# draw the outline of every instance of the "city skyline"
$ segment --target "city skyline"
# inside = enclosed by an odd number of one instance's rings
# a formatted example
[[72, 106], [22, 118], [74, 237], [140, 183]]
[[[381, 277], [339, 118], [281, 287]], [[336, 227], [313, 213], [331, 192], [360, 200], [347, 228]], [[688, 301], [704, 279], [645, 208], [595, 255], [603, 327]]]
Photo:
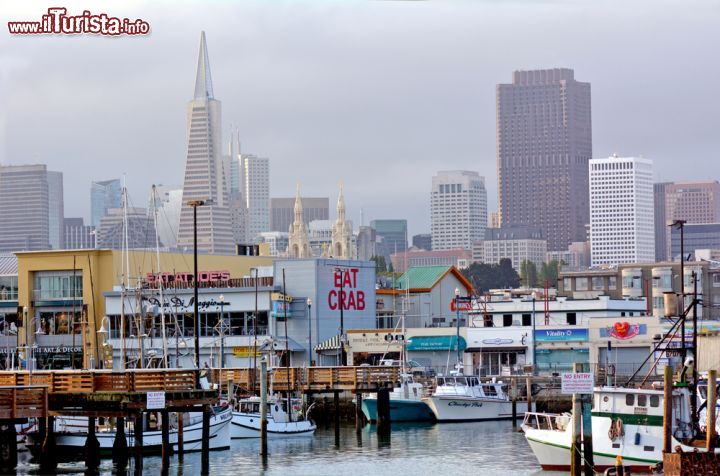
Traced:
[[[245, 2], [238, 6], [216, 4], [211, 8], [186, 5], [172, 13], [161, 6], [116, 5], [113, 13], [147, 18], [153, 31], [145, 38], [45, 37], [2, 37], [3, 78], [8, 86], [0, 99], [0, 163], [7, 164], [43, 163], [64, 173], [66, 216], [90, 217], [85, 193], [91, 181], [126, 175], [135, 203], [143, 202], [152, 183], [181, 185], [185, 146], [183, 108], [193, 81], [198, 33], [204, 28], [211, 39], [215, 87], [224, 104], [223, 122], [237, 125], [245, 149], [271, 159], [271, 196], [290, 196], [298, 179], [309, 196], [332, 196], [335, 188], [322, 177], [329, 167], [352, 168], [363, 161], [364, 166], [346, 179], [348, 218], [359, 224], [362, 207], [366, 220], [385, 217], [388, 202], [395, 205], [392, 215], [408, 218], [409, 234], [428, 233], [430, 217], [419, 204], [428, 204], [425, 187], [417, 187], [442, 168], [475, 170], [487, 178], [489, 211], [496, 210], [494, 87], [518, 69], [566, 67], [574, 69], [577, 77], [593, 84], [593, 157], [638, 155], [654, 157], [657, 181], [697, 180], [718, 146], [711, 129], [713, 109], [704, 98], [712, 96], [718, 64], [699, 63], [684, 54], [688, 47], [709, 58], [718, 15], [711, 2], [700, 2], [692, 9], [667, 3], [650, 10], [646, 1], [623, 7], [621, 17], [612, 5], [577, 8], [551, 2], [531, 7], [536, 15], [517, 16], [516, 3], [420, 2], [407, 3], [377, 2], [333, 6], [310, 2], [306, 8]], [[511, 20], [532, 32], [541, 32], [532, 46], [511, 41], [503, 31]], [[17, 19], [32, 17], [43, 8], [32, 4], [14, 9]], [[583, 40], [556, 47], [559, 39], [574, 34]], [[503, 56], [494, 51], [494, 38], [504, 40]], [[692, 76], [693, 88], [675, 87]], [[229, 128], [223, 129], [223, 144], [229, 136]], [[674, 170], [680, 156], [685, 167]], [[184, 25], [181, 29], [167, 27], [178, 22]], [[373, 170], [384, 169], [377, 180]], [[41, 133], [47, 140], [33, 140]]]

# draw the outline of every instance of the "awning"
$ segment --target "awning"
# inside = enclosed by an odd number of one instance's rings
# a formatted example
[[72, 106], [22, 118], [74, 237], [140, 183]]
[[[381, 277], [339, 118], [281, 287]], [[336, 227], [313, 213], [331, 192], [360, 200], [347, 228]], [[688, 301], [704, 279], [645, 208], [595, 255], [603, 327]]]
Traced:
[[322, 342], [314, 347], [314, 351], [317, 353], [325, 351], [330, 351], [332, 350], [337, 351], [340, 347], [340, 335], [336, 335]]
[[[406, 349], [409, 351], [433, 351], [456, 350], [457, 335], [447, 335], [445, 336], [416, 336], [410, 337], [407, 341]], [[462, 337], [459, 338], [459, 350], [465, 350], [467, 346], [465, 339]]]

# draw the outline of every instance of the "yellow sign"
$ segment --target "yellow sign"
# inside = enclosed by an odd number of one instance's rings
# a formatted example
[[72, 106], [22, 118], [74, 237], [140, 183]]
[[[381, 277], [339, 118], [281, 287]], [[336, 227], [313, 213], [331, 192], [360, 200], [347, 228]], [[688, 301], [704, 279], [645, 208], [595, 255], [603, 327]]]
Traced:
[[[253, 346], [239, 346], [237, 347], [233, 347], [233, 355], [236, 357], [253, 357]], [[260, 352], [256, 348], [255, 356], [261, 356]]]
[[271, 300], [276, 301], [284, 301], [289, 303], [293, 302], [293, 300], [292, 296], [277, 292], [275, 292], [271, 294]]

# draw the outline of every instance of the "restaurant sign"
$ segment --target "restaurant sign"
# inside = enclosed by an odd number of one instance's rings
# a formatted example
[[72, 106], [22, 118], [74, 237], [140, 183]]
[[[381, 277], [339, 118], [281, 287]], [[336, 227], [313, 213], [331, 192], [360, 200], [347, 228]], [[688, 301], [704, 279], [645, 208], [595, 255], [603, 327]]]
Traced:
[[281, 293], [274, 292], [276, 293], [272, 293], [272, 300], [271, 317], [282, 320], [286, 317], [290, 318], [292, 317], [291, 308], [291, 304], [293, 300], [292, 296]]
[[616, 322], [612, 325], [600, 329], [600, 338], [606, 338], [610, 337], [619, 340], [628, 340], [640, 335], [647, 334], [647, 324], [632, 324], [628, 322]]

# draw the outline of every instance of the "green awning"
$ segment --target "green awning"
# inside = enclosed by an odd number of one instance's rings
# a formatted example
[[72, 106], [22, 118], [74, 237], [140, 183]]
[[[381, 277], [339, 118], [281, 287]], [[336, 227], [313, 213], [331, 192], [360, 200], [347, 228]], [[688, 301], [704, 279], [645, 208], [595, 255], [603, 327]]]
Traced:
[[[408, 338], [406, 349], [409, 351], [433, 351], [456, 350], [457, 337], [454, 334], [449, 336], [416, 336]], [[467, 346], [465, 339], [460, 336], [459, 345], [460, 350], [465, 350]]]

